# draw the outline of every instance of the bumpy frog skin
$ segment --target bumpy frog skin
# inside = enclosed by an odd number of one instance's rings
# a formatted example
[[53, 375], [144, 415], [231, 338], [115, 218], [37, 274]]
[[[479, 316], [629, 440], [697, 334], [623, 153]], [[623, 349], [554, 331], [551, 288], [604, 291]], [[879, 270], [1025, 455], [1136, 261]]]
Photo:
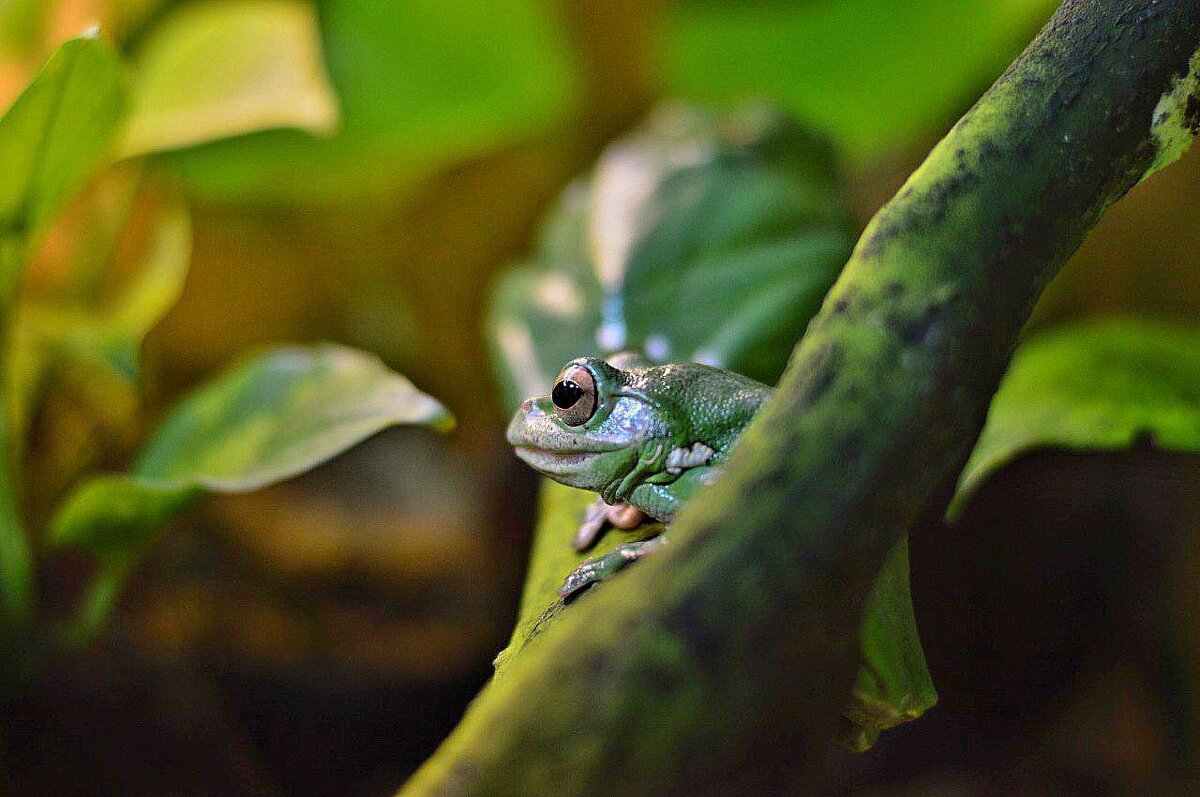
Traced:
[[[768, 387], [741, 375], [699, 364], [650, 365], [636, 355], [622, 354], [609, 359], [579, 358], [565, 365], [549, 394], [526, 400], [512, 419], [506, 436], [520, 458], [534, 469], [563, 484], [600, 493], [601, 499], [588, 513], [573, 543], [578, 550], [589, 548], [607, 521], [623, 529], [639, 525], [644, 514], [669, 524], [685, 500], [719, 473], [743, 428], [771, 394]], [[568, 577], [559, 594], [566, 599], [664, 544], [664, 537], [621, 545], [611, 554], [585, 562]]]

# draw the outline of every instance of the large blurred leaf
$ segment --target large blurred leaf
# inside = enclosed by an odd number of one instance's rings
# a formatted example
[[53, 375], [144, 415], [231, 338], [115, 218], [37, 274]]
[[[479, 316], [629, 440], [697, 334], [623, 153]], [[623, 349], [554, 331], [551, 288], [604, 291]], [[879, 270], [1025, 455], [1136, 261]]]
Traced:
[[0, 50], [10, 50], [24, 54], [33, 48], [39, 38], [49, 9], [45, 0], [0, 0]]
[[167, 5], [176, 2], [176, 0], [106, 0], [114, 30], [110, 30], [116, 40], [124, 45], [144, 32], [142, 27]]
[[[109, 407], [133, 407], [138, 403], [139, 355], [143, 339], [177, 301], [187, 274], [191, 250], [191, 217], [180, 193], [157, 181], [143, 182], [141, 168], [113, 168], [92, 183], [86, 192], [50, 230], [24, 281], [22, 301], [16, 311], [9, 353], [9, 394], [18, 442], [26, 436], [24, 425], [42, 395], [55, 391], [59, 410], [68, 410], [76, 421], [85, 417], [109, 418]], [[61, 479], [73, 480], [76, 472], [56, 458], [53, 477], [34, 475], [41, 482], [29, 488], [49, 488]], [[87, 390], [62, 390], [67, 372], [76, 383], [81, 372], [89, 373]], [[44, 439], [39, 454], [51, 456], [58, 438]], [[68, 450], [80, 447], [64, 439], [61, 444]], [[81, 459], [76, 465], [84, 468], [90, 463]]]
[[511, 273], [498, 285], [488, 329], [509, 407], [529, 395], [545, 392], [562, 363], [574, 357], [635, 347], [656, 360], [696, 360], [736, 370], [765, 382], [773, 382], [848, 255], [854, 237], [840, 197], [829, 148], [775, 111], [759, 106], [728, 115], [674, 106], [660, 109], [644, 128], [607, 149], [589, 181], [569, 189], [545, 228], [533, 266]]
[[[141, 168], [107, 169], [53, 226], [24, 280], [22, 299], [16, 313], [9, 361], [10, 399], [15, 408], [14, 419], [23, 424], [36, 413], [38, 443], [23, 460], [25, 509], [35, 517], [44, 517], [53, 504], [78, 477], [117, 452], [128, 452], [136, 439], [142, 397], [139, 362], [143, 339], [177, 301], [187, 274], [191, 249], [190, 213], [179, 192], [157, 180], [143, 181]], [[13, 427], [17, 443], [29, 436], [23, 427]]]
[[914, 136], [937, 134], [989, 83], [995, 79], [1052, 12], [1060, 0], [926, 0], [904, 3], [893, 0], [806, 0], [802, 2], [742, 2], [738, 0], [684, 0], [676, 5], [667, 28], [667, 86], [672, 93], [708, 101], [728, 101], [760, 95], [777, 101], [834, 136], [840, 148], [853, 157], [866, 157], [913, 140]]
[[[7, 348], [12, 333], [14, 296], [28, 257], [41, 232], [77, 188], [100, 167], [124, 110], [123, 66], [107, 45], [89, 37], [64, 43], [0, 120], [0, 339]], [[28, 620], [33, 586], [32, 557], [20, 511], [19, 490], [16, 480], [25, 420], [19, 386], [14, 385], [14, 356], [8, 349], [0, 353], [0, 612], [6, 631]]]
[[39, 347], [46, 365], [65, 356], [79, 357], [109, 367], [130, 380], [138, 373], [138, 355], [143, 339], [177, 301], [186, 279], [191, 253], [191, 222], [189, 209], [178, 191], [154, 182], [139, 191], [140, 173], [112, 174], [103, 186], [113, 190], [89, 192], [87, 207], [78, 207], [80, 225], [60, 224], [52, 253], [60, 285], [31, 285], [18, 317], [18, 340]]
[[122, 65], [110, 48], [98, 39], [80, 38], [68, 41], [58, 49], [40, 73], [0, 121], [0, 297], [9, 297], [16, 284], [31, 244], [77, 188], [100, 166], [124, 111], [125, 95]]
[[159, 150], [175, 149], [263, 129], [292, 127], [327, 135], [335, 129], [338, 118], [337, 103], [324, 72], [315, 8], [304, 0], [219, 0], [181, 5], [160, 22], [135, 54], [136, 80], [132, 106], [121, 149], [126, 156]]
[[1200, 451], [1200, 327], [1131, 319], [1087, 322], [1037, 334], [1018, 347], [1010, 367], [992, 403], [983, 432], [959, 480], [951, 514], [958, 514], [978, 485], [992, 473], [1029, 450], [1050, 447], [1084, 450], [1120, 450], [1144, 441], [1165, 450]]
[[371, 355], [332, 345], [318, 347], [280, 349], [244, 362], [195, 392], [170, 413], [147, 444], [128, 474], [103, 476], [82, 484], [64, 503], [52, 525], [54, 540], [106, 553], [137, 548], [163, 523], [205, 493], [252, 491], [306, 471], [388, 426], [399, 424], [424, 424], [446, 429], [452, 422], [444, 408]]
[[171, 157], [196, 194], [214, 201], [324, 202], [411, 188], [452, 162], [510, 144], [566, 118], [578, 83], [569, 49], [546, 0], [377, 0], [326, 0], [319, 5], [325, 60], [343, 112], [339, 134], [322, 140], [296, 131], [276, 131], [210, 144]]

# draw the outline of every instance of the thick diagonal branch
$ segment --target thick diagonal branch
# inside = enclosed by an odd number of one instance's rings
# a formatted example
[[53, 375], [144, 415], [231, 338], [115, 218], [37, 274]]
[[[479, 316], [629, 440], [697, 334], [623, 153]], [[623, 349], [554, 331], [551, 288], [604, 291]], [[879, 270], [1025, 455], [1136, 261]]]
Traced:
[[457, 730], [404, 790], [404, 795], [549, 795], [724, 794], [812, 782], [851, 683], [859, 608], [886, 552], [933, 494], [960, 467], [1034, 300], [1106, 208], [1168, 156], [1200, 122], [1188, 114], [1200, 103], [1185, 77], [1200, 45], [1200, 5], [1194, 0], [1067, 0], [1032, 45], [957, 125], [867, 228], [850, 262], [799, 346], [775, 396], [747, 432], [725, 477], [683, 512], [667, 549], [577, 604], [476, 700]]

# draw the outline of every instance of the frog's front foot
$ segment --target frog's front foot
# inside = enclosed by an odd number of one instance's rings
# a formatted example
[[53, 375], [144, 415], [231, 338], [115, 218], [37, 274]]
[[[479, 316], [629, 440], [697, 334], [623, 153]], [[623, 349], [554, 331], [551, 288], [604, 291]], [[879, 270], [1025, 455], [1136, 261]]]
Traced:
[[666, 542], [664, 534], [650, 539], [622, 544], [609, 553], [582, 563], [569, 574], [558, 591], [559, 597], [565, 602], [570, 601], [589, 586], [609, 578], [624, 567], [662, 547]]
[[591, 547], [599, 537], [608, 523], [619, 529], [630, 530], [640, 525], [647, 517], [642, 511], [623, 501], [610, 505], [598, 498], [586, 510], [584, 519], [571, 544], [576, 551], [584, 551]]

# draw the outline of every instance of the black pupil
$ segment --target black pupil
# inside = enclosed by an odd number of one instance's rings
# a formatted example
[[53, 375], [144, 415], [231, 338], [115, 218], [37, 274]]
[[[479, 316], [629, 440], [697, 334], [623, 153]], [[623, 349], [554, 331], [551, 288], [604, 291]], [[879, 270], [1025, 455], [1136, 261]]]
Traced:
[[554, 387], [552, 393], [552, 400], [555, 406], [561, 409], [568, 409], [573, 406], [580, 398], [583, 394], [583, 390], [579, 385], [572, 381], [568, 380], [564, 380], [557, 383]]

